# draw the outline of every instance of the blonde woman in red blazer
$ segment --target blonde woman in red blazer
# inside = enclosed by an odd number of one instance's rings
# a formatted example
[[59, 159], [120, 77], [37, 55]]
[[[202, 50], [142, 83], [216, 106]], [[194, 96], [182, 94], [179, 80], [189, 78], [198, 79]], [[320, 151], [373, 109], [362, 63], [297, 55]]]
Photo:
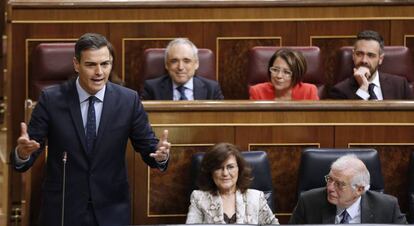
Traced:
[[249, 91], [251, 101], [252, 100], [319, 100], [317, 87], [312, 84], [301, 82], [306, 71], [307, 67], [306, 61], [304, 57], [300, 52], [288, 49], [280, 49], [275, 52], [269, 61], [269, 82], [260, 83], [251, 87]]

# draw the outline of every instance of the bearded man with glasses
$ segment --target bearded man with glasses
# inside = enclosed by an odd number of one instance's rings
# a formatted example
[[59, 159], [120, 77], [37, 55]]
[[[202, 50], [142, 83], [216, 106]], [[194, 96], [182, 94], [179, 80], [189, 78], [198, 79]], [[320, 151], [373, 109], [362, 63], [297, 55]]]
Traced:
[[404, 214], [401, 213], [397, 200], [395, 197], [377, 192], [368, 190], [370, 186], [370, 174], [364, 163], [354, 155], [346, 155], [339, 158], [332, 164], [329, 174], [325, 176], [326, 187], [313, 189], [302, 193], [289, 221], [290, 224], [337, 224], [360, 223], [399, 224], [406, 224], [407, 222]]

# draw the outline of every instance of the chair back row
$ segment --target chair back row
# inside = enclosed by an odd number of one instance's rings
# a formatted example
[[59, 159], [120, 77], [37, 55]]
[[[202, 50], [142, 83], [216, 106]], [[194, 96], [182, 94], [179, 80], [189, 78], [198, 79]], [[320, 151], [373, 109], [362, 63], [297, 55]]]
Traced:
[[[36, 99], [40, 93], [41, 89], [47, 86], [60, 83], [73, 76], [74, 72], [72, 60], [74, 56], [74, 43], [40, 43], [34, 50], [31, 56], [29, 87], [31, 87], [29, 97]], [[406, 77], [410, 84], [414, 84], [414, 68], [412, 58], [408, 48], [403, 46], [387, 46], [385, 49], [385, 59], [380, 67], [380, 71]], [[271, 57], [280, 47], [258, 46], [251, 49], [248, 54], [247, 87], [259, 83], [269, 81], [268, 67], [268, 63]], [[286, 47], [302, 52], [307, 62], [308, 68], [304, 76], [304, 82], [315, 84], [318, 88], [319, 96], [323, 97], [324, 89], [326, 82], [326, 77], [320, 49], [315, 46], [294, 46]], [[143, 62], [142, 80], [150, 79], [167, 73], [165, 67], [164, 57], [165, 53], [165, 48], [151, 48], [144, 51]], [[342, 47], [337, 55], [337, 62], [334, 72], [334, 84], [352, 75], [353, 64], [352, 57], [352, 47]], [[199, 61], [198, 75], [214, 80], [217, 80], [214, 54], [211, 50], [200, 48], [198, 53]]]
[[[307, 62], [308, 69], [304, 76], [303, 82], [315, 84], [318, 88], [318, 93], [321, 98], [325, 97], [324, 95], [327, 76], [324, 69], [329, 65], [323, 65], [322, 60], [322, 54], [319, 48], [315, 46], [303, 46], [281, 47], [258, 46], [253, 48], [249, 51], [248, 60], [249, 64], [247, 78], [249, 86], [262, 82], [269, 81], [268, 67], [268, 63], [272, 55], [280, 48], [288, 48], [302, 52]], [[383, 61], [379, 68], [379, 71], [386, 73], [402, 76], [406, 78], [414, 92], [414, 66], [411, 54], [408, 48], [404, 46], [386, 46], [384, 49], [385, 56]], [[333, 85], [351, 76], [352, 77], [354, 65], [352, 57], [353, 46], [344, 46], [338, 51], [335, 61], [333, 73]]]
[[[283, 47], [256, 46], [249, 50], [248, 57], [248, 68], [247, 81], [249, 87], [256, 84], [269, 81], [268, 63], [273, 54], [278, 50], [285, 47]], [[315, 84], [318, 88], [319, 97], [323, 92], [325, 81], [323, 66], [321, 56], [322, 56], [319, 48], [315, 46], [293, 46], [288, 48], [302, 52], [306, 60], [307, 64], [307, 70], [304, 76], [304, 82]]]
[[298, 190], [298, 194], [311, 189], [325, 186], [326, 184], [324, 176], [329, 174], [331, 164], [338, 158], [347, 154], [353, 154], [363, 161], [370, 173], [370, 190], [381, 192], [384, 192], [384, 184], [379, 156], [375, 149], [359, 149], [357, 148], [339, 149], [319, 148], [315, 149], [312, 148], [304, 150], [301, 156], [301, 161], [299, 171]]

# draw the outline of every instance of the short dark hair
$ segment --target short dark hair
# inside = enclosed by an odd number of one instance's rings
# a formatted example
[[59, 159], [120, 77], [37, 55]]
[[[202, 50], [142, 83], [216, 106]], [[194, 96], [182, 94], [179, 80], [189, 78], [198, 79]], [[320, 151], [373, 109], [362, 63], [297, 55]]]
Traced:
[[301, 52], [286, 48], [281, 48], [274, 53], [270, 59], [268, 65], [268, 72], [269, 80], [271, 80], [271, 74], [270, 69], [273, 65], [276, 60], [276, 59], [280, 57], [282, 59], [287, 63], [289, 67], [292, 72], [292, 80], [291, 87], [293, 87], [302, 81], [305, 73], [306, 73], [307, 69], [307, 63], [305, 58]]
[[113, 61], [115, 60], [115, 56], [113, 47], [111, 43], [102, 35], [95, 33], [85, 33], [85, 34], [81, 36], [78, 40], [75, 45], [75, 56], [79, 63], [81, 60], [81, 55], [82, 51], [88, 50], [91, 49], [99, 49], [106, 46], [108, 49], [113, 59]]
[[243, 193], [248, 189], [251, 183], [252, 179], [251, 172], [251, 168], [244, 159], [239, 150], [235, 145], [228, 143], [219, 143], [214, 146], [205, 154], [203, 159], [201, 165], [200, 173], [197, 180], [197, 184], [202, 191], [208, 191], [214, 195], [217, 191], [217, 187], [213, 179], [213, 174], [215, 170], [219, 169], [224, 162], [231, 156], [235, 156], [237, 162], [238, 168], [238, 173], [237, 188]]
[[378, 42], [380, 46], [380, 53], [381, 55], [384, 51], [384, 42], [383, 38], [378, 32], [370, 30], [366, 30], [359, 32], [357, 35], [357, 39], [355, 43], [360, 40], [373, 40]]

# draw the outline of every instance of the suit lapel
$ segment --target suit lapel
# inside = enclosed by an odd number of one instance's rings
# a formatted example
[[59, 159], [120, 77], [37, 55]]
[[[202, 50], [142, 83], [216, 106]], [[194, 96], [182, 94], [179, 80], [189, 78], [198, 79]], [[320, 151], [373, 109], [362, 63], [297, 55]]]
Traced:
[[361, 197], [361, 223], [364, 223], [375, 222], [374, 220], [374, 216], [371, 210], [369, 203], [366, 199], [366, 197], [367, 196], [363, 195]]
[[328, 203], [328, 205], [326, 205], [323, 207], [322, 208], [322, 224], [335, 224], [336, 208], [334, 205]]
[[222, 224], [226, 223], [224, 221], [223, 204], [219, 194], [218, 195], [218, 191], [216, 195], [212, 195], [209, 193], [208, 192], [207, 196], [210, 201], [209, 203], [207, 202], [208, 207], [207, 211], [206, 211], [209, 216], [210, 220], [211, 220], [216, 224]]
[[[245, 195], [243, 195], [238, 189], [236, 192], [236, 224], [245, 224], [249, 222], [249, 219], [245, 219], [246, 217], [245, 212], [246, 214], [246, 211], [245, 206], [246, 208], [245, 202], [247, 202], [247, 200], [245, 200]], [[231, 217], [230, 215], [229, 217]]]
[[83, 124], [80, 107], [79, 96], [76, 90], [76, 85], [75, 81], [77, 80], [72, 80], [72, 81], [68, 83], [69, 88], [68, 89], [69, 94], [67, 99], [69, 108], [70, 109], [70, 113], [78, 135], [79, 139], [80, 140], [82, 145], [85, 152], [86, 153], [87, 148], [86, 143], [86, 139], [85, 130]]
[[166, 75], [165, 80], [164, 78], [161, 84], [161, 88], [160, 92], [161, 96], [161, 100], [173, 100], [173, 87], [171, 77], [170, 79], [169, 75]]
[[379, 72], [378, 73], [381, 89], [382, 95], [384, 100], [387, 99], [393, 99], [392, 95], [391, 97], [393, 90], [393, 88], [388, 81], [388, 77], [382, 73], [381, 72], [381, 76]]
[[93, 152], [95, 155], [96, 151], [96, 150], [100, 150], [100, 144], [102, 143], [101, 140], [103, 139], [103, 135], [108, 124], [108, 120], [109, 120], [114, 117], [113, 114], [117, 112], [113, 110], [113, 108], [116, 104], [118, 98], [116, 96], [114, 91], [113, 93], [113, 88], [111, 83], [109, 81], [106, 86], [105, 94], [104, 99], [101, 117], [98, 129], [97, 137], [95, 142], [95, 146]]
[[194, 76], [193, 79], [193, 90], [194, 100], [206, 99], [207, 97], [207, 91], [203, 82], [196, 76]]

